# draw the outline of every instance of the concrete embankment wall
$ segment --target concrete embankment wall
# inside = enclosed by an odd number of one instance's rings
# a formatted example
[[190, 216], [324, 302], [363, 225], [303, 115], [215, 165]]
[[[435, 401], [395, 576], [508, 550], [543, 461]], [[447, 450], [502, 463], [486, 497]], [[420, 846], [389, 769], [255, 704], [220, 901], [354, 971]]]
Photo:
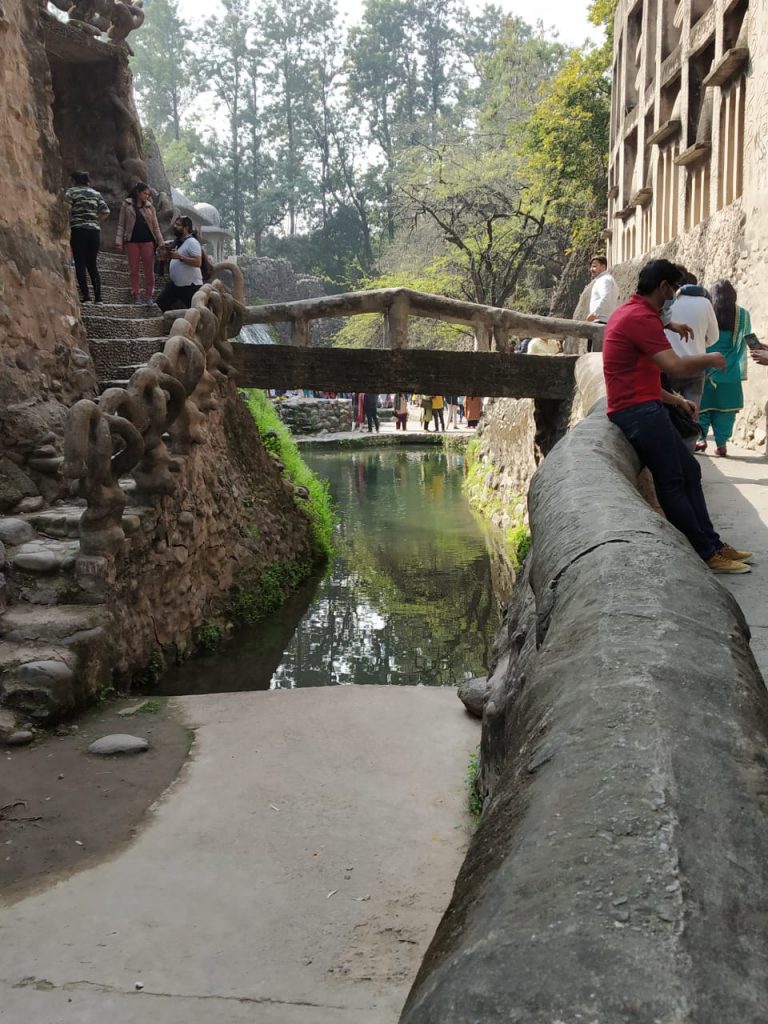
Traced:
[[575, 426], [538, 468], [528, 496], [533, 545], [499, 639], [500, 654], [483, 720], [481, 776], [487, 803], [449, 906], [423, 963], [402, 1017], [403, 1024], [603, 1022], [733, 1024], [765, 1020], [768, 965], [768, 821], [765, 814], [768, 785], [768, 696], [749, 647], [749, 630], [737, 604], [673, 528], [650, 508], [637, 491], [638, 464], [630, 445], [599, 411]]

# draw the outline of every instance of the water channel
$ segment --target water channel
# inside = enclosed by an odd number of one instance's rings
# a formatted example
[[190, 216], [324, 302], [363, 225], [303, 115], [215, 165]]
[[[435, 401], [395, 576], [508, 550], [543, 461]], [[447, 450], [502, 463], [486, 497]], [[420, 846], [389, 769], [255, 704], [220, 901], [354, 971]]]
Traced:
[[499, 624], [498, 601], [494, 595], [486, 537], [462, 496], [463, 455], [439, 448], [397, 448], [304, 452], [305, 460], [320, 477], [327, 479], [340, 516], [334, 563], [322, 578], [309, 582], [268, 620], [242, 630], [218, 652], [200, 657], [165, 675], [159, 693], [178, 694], [346, 684], [454, 685], [487, 671], [493, 639]]

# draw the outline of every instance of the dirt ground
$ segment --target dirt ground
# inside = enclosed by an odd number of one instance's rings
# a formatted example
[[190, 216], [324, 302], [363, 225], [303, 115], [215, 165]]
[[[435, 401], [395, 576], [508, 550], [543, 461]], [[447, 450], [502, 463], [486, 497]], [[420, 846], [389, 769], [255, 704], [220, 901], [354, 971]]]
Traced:
[[[11, 902], [32, 890], [43, 880], [47, 884], [100, 861], [123, 846], [141, 826], [146, 811], [174, 779], [188, 755], [193, 733], [176, 719], [168, 701], [154, 698], [141, 711], [129, 717], [118, 716], [118, 710], [142, 704], [141, 697], [108, 703], [26, 747], [0, 748], [0, 897]], [[111, 733], [127, 733], [148, 739], [151, 747], [142, 754], [108, 757], [89, 755], [86, 749], [95, 739]]]

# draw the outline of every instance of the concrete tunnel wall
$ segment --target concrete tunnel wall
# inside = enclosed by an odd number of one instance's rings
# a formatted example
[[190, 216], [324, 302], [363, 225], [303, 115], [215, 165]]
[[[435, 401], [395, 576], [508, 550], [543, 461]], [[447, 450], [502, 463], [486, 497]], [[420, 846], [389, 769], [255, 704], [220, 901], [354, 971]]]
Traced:
[[[681, 535], [643, 501], [636, 487], [639, 465], [631, 447], [599, 407], [559, 442], [537, 471], [528, 496], [533, 545], [497, 644], [498, 661], [483, 721], [481, 779], [487, 794], [486, 809], [455, 886], [453, 898], [422, 964], [400, 1021], [404, 1024], [619, 1024], [744, 1024], [768, 1018], [768, 695], [750, 649], [748, 627], [734, 598], [707, 570]], [[596, 376], [585, 363], [586, 385]]]

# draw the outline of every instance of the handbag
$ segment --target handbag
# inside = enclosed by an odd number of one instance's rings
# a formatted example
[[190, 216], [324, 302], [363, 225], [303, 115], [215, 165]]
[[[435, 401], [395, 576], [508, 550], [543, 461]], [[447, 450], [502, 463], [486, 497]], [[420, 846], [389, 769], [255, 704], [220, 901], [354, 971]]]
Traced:
[[698, 423], [692, 417], [681, 410], [679, 406], [675, 405], [666, 405], [666, 408], [673, 425], [683, 439], [688, 439], [700, 436], [700, 429]]

